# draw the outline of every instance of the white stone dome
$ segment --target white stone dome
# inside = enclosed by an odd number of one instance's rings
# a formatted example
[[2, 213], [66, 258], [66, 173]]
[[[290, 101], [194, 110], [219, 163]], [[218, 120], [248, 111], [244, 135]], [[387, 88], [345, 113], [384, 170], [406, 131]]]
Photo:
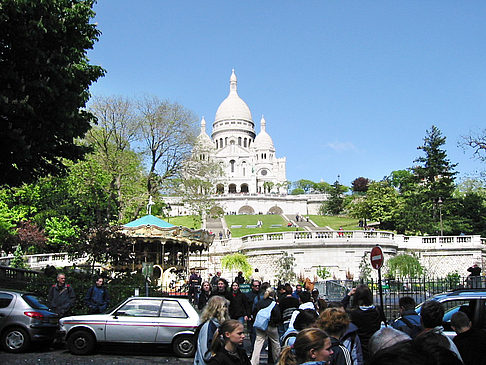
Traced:
[[274, 146], [273, 141], [269, 134], [266, 131], [266, 122], [263, 116], [262, 115], [261, 122], [261, 130], [260, 132], [255, 138], [253, 146], [256, 149], [274, 150]]
[[206, 132], [206, 122], [204, 118], [204, 116], [201, 121], [201, 131], [199, 135], [197, 136], [196, 140], [196, 144], [200, 147], [204, 148], [205, 149], [211, 148], [213, 147], [213, 143], [211, 139]]
[[252, 118], [250, 110], [248, 106], [239, 96], [237, 92], [237, 82], [236, 75], [233, 69], [230, 81], [230, 90], [229, 94], [226, 98], [220, 105], [217, 110], [215, 117], [215, 122], [223, 120], [241, 120], [252, 121]]

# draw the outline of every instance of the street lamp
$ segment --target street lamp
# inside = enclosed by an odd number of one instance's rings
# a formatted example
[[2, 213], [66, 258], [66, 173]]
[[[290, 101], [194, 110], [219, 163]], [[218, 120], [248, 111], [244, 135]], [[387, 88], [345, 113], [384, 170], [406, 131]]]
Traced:
[[440, 196], [437, 201], [439, 209], [440, 225], [440, 231], [442, 237], [443, 235], [443, 229], [442, 212], [442, 206], [443, 202]]

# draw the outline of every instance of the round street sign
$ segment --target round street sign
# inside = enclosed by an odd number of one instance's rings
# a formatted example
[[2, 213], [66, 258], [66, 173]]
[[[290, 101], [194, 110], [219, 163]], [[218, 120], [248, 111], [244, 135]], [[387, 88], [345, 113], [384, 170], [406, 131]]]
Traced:
[[382, 250], [380, 246], [375, 246], [371, 251], [371, 264], [373, 268], [378, 270], [382, 267], [384, 262], [384, 258]]

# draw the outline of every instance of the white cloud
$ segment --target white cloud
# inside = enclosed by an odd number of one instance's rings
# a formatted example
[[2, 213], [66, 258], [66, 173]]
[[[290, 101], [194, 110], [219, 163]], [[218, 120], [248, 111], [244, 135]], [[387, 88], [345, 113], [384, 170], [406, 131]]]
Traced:
[[344, 142], [334, 141], [336, 142], [331, 142], [326, 144], [326, 147], [328, 147], [333, 150], [337, 152], [357, 151], [356, 147], [353, 143], [349, 142]]

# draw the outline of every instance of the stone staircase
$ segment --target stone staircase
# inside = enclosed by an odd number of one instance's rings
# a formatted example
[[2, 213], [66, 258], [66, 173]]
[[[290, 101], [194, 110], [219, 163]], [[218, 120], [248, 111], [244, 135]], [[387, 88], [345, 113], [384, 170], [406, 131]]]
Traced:
[[220, 232], [223, 234], [222, 237], [227, 239], [226, 234], [227, 228], [223, 225], [222, 218], [215, 218], [207, 217], [205, 221], [205, 225], [206, 229], [214, 233], [215, 235], [215, 239], [218, 240], [220, 239]]
[[296, 219], [296, 215], [282, 215], [282, 216], [285, 220], [289, 221], [294, 224], [293, 225], [298, 227], [303, 228], [308, 231], [316, 230], [321, 229], [322, 231], [322, 228], [315, 227], [313, 223], [309, 220], [308, 222], [304, 217], [300, 216], [298, 222]]

